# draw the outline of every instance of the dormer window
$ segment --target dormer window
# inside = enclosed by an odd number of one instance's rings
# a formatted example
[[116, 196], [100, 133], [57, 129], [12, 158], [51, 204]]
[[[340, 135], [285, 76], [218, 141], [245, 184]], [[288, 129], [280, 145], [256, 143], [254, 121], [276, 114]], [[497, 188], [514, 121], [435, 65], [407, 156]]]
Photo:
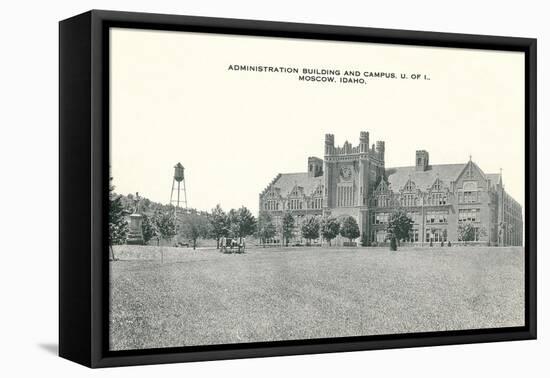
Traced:
[[432, 186], [432, 191], [442, 191], [443, 187], [441, 180], [438, 177]]
[[415, 183], [410, 179], [409, 179], [405, 185], [404, 187], [404, 191], [411, 192], [415, 191], [416, 187]]

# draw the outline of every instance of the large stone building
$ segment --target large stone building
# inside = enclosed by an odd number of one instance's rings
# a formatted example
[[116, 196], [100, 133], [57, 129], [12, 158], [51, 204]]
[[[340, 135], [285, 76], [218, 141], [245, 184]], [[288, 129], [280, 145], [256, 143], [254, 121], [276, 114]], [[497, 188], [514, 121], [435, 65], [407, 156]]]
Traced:
[[[385, 144], [381, 140], [369, 147], [369, 132], [361, 132], [358, 146], [354, 146], [346, 141], [342, 146], [335, 146], [333, 134], [326, 134], [323, 159], [311, 156], [307, 162], [307, 172], [300, 173], [278, 174], [259, 196], [260, 212], [270, 212], [279, 228], [285, 212], [291, 212], [296, 220], [296, 239], [301, 240], [299, 229], [302, 222], [309, 217], [326, 215], [337, 217], [353, 216], [357, 221], [362, 234], [366, 234], [370, 245], [387, 242], [387, 224], [390, 213], [398, 207], [405, 209], [414, 222], [410, 242], [421, 244], [432, 242], [457, 242], [459, 225], [467, 222], [473, 224], [475, 229], [475, 241], [488, 245], [523, 245], [522, 207], [504, 189], [501, 173], [487, 174], [470, 159], [463, 163], [434, 165], [430, 164], [428, 151], [417, 150], [413, 166], [385, 168]], [[274, 243], [281, 242], [279, 236], [270, 241]]]

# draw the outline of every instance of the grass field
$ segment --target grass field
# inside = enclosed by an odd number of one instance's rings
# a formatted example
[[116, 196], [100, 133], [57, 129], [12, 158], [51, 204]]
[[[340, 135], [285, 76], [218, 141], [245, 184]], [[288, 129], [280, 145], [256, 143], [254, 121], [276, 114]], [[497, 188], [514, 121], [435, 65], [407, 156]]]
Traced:
[[160, 247], [120, 246], [114, 249], [119, 261], [111, 262], [111, 296], [110, 345], [112, 350], [300, 339], [517, 326], [524, 325], [524, 266], [523, 248], [469, 247], [401, 249], [395, 252], [379, 248], [253, 248], [242, 254], [222, 254], [214, 249], [180, 249], [164, 247], [162, 264]]

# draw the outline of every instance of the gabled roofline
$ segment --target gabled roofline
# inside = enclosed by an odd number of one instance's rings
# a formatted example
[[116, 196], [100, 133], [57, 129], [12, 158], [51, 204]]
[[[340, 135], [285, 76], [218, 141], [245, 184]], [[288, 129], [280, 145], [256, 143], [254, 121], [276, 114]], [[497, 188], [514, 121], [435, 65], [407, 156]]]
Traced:
[[473, 160], [469, 160], [464, 166], [464, 167], [461, 171], [453, 181], [453, 183], [457, 181], [459, 177], [461, 177], [470, 164], [474, 166], [481, 174], [484, 180], [485, 178], [486, 182], [488, 179], [486, 175], [483, 171]]
[[275, 177], [268, 185], [260, 194], [260, 197], [263, 197], [267, 192], [274, 184], [282, 175], [281, 173], [278, 173]]

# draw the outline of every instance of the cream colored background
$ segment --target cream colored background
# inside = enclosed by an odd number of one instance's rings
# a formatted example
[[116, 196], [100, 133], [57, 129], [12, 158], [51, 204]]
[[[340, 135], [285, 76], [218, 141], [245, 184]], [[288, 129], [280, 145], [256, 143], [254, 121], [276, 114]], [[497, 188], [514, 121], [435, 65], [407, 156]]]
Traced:
[[[452, 4], [438, 0], [394, 0], [371, 2], [356, 0], [325, 1], [319, 0], [279, 0], [273, 1], [227, 0], [87, 0], [77, 1], [62, 0], [54, 2], [6, 2], [4, 6], [6, 16], [0, 26], [3, 36], [2, 87], [9, 100], [2, 110], [3, 123], [0, 153], [4, 177], [9, 178], [0, 190], [7, 200], [2, 223], [4, 232], [2, 273], [0, 277], [5, 311], [1, 313], [3, 342], [0, 347], [3, 357], [2, 370], [7, 377], [41, 376], [49, 370], [60, 378], [98, 377], [105, 378], [195, 377], [214, 378], [269, 378], [314, 376], [320, 378], [355, 376], [364, 373], [371, 377], [452, 378], [479, 377], [543, 377], [548, 369], [548, 351], [550, 347], [550, 324], [543, 315], [550, 313], [550, 301], [546, 299], [550, 289], [550, 258], [546, 252], [550, 247], [545, 231], [550, 229], [550, 200], [543, 194], [550, 190], [550, 141], [548, 100], [550, 96], [550, 28], [548, 24], [548, 3], [538, 0], [516, 2], [466, 0]], [[160, 365], [118, 369], [91, 370], [57, 357], [55, 352], [58, 338], [58, 96], [58, 21], [93, 8], [249, 19], [464, 33], [503, 35], [538, 38], [538, 136], [538, 250], [538, 309], [539, 317], [538, 340], [445, 346], [433, 348], [412, 348], [372, 351]], [[25, 227], [36, 213], [48, 216], [38, 227]], [[33, 173], [34, 183], [29, 183], [29, 168]]]
[[[117, 193], [139, 192], [152, 200], [167, 203], [170, 195], [173, 167], [178, 160], [185, 166], [189, 206], [209, 210], [219, 202], [225, 209], [244, 205], [257, 212], [258, 195], [277, 173], [306, 171], [307, 156], [323, 157], [324, 133], [334, 133], [338, 146], [347, 140], [357, 145], [361, 130], [369, 131], [371, 143], [383, 139], [386, 143], [386, 167], [414, 165], [415, 149], [429, 150], [431, 164], [467, 162], [470, 156], [486, 173], [497, 173], [502, 167], [506, 190], [523, 205], [524, 201], [524, 107], [523, 53], [270, 38], [113, 29], [111, 35], [111, 162]], [[327, 68], [427, 74], [431, 81], [371, 79], [367, 85], [326, 84], [298, 82], [295, 75], [283, 74], [227, 71], [228, 64], [236, 64]]]

